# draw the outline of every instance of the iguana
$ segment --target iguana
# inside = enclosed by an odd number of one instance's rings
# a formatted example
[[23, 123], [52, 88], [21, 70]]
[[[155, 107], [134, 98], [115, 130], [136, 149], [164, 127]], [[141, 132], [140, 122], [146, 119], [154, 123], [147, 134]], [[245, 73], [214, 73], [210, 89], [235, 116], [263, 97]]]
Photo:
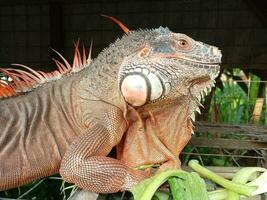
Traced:
[[[194, 112], [199, 110], [201, 97], [214, 85], [214, 79], [218, 75], [221, 58], [221, 53], [218, 48], [197, 41], [181, 33], [175, 33], [167, 28], [160, 27], [156, 29], [131, 31], [121, 24], [126, 34], [103, 50], [94, 60], [86, 57], [84, 48], [80, 53], [78, 44], [75, 45], [75, 54], [72, 66], [58, 53], [62, 60], [54, 60], [59, 70], [49, 73], [33, 70], [26, 66], [19, 65], [26, 70], [16, 69], [1, 69], [0, 71], [13, 79], [12, 84], [1, 80], [0, 85], [1, 96], [0, 107], [0, 190], [16, 187], [36, 179], [54, 174], [59, 172], [65, 181], [71, 182], [84, 189], [99, 193], [109, 193], [126, 190], [152, 174], [149, 170], [142, 171], [134, 169], [140, 165], [160, 164], [159, 171], [180, 167], [179, 154], [191, 137], [193, 132], [191, 119], [194, 119]], [[117, 147], [117, 158], [106, 157], [113, 147]]]

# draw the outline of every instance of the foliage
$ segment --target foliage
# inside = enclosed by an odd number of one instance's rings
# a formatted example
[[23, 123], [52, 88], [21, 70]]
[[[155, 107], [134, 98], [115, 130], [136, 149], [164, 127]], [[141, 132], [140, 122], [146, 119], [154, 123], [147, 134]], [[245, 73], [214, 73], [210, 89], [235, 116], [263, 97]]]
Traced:
[[[251, 119], [256, 100], [258, 95], [260, 78], [253, 74], [249, 74], [249, 80], [241, 80], [243, 79], [235, 80], [231, 77], [236, 77], [239, 77], [242, 71], [237, 69], [232, 72], [232, 76], [226, 76], [227, 72], [222, 76], [223, 88], [224, 89], [216, 88], [213, 98], [212, 104], [217, 106], [217, 110], [219, 111], [219, 118], [221, 123], [236, 124], [247, 124], [252, 123]], [[263, 112], [261, 117], [260, 124], [265, 124], [265, 117]], [[209, 112], [209, 116], [211, 116], [213, 111], [213, 107], [211, 105]], [[265, 110], [265, 105], [262, 109]]]
[[[252, 74], [245, 74], [242, 70], [236, 69], [229, 71], [225, 71], [218, 82], [223, 87], [217, 87], [212, 94], [211, 104], [208, 111], [208, 118], [210, 122], [215, 122], [229, 124], [252, 124], [252, 115], [256, 100], [258, 95], [260, 83], [260, 78]], [[187, 163], [190, 158], [199, 159], [204, 165], [223, 166], [239, 166], [240, 161], [244, 162], [246, 160], [230, 156], [232, 155], [230, 154], [243, 155], [253, 154], [253, 152], [245, 150], [228, 150], [216, 148], [210, 148], [204, 147], [200, 148], [196, 148], [188, 146], [184, 150], [187, 156], [183, 156], [183, 163]], [[215, 137], [235, 139], [249, 139], [244, 136], [233, 134], [224, 134], [216, 135], [208, 133], [196, 133], [195, 137], [206, 135], [204, 136], [211, 140]], [[264, 104], [259, 123], [260, 125], [266, 124], [265, 117], [266, 119], [266, 104]], [[199, 154], [213, 155], [217, 154], [222, 156], [203, 156], [189, 155], [192, 154]]]
[[[64, 199], [64, 197], [66, 197], [70, 195], [71, 190], [68, 190], [60, 192], [62, 188], [61, 188], [63, 183], [64, 183], [60, 177], [48, 177], [50, 178], [45, 178], [40, 180], [34, 181], [24, 186], [17, 188], [4, 191], [0, 191], [0, 199], [3, 198], [7, 198], [14, 199], [12, 198], [21, 199], [38, 199], [43, 200]], [[63, 186], [66, 188], [71, 184], [67, 184]]]
[[141, 182], [135, 186], [131, 190], [132, 195], [133, 193], [134, 200], [150, 200], [156, 192], [158, 188], [168, 180], [169, 185], [171, 190], [169, 193], [166, 190], [165, 196], [172, 196], [174, 200], [190, 200], [197, 199], [208, 200], [208, 196], [205, 183], [200, 177], [197, 173], [193, 172], [190, 173], [182, 170], [170, 170], [163, 172], [159, 173], [152, 177]]

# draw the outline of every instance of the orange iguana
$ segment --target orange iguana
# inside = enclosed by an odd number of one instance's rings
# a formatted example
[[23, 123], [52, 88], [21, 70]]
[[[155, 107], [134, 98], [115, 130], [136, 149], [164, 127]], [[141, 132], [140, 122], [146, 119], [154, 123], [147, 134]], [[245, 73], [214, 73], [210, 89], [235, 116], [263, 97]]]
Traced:
[[[163, 170], [180, 167], [179, 154], [191, 137], [193, 132], [191, 119], [194, 119], [194, 112], [199, 110], [200, 99], [214, 83], [214, 79], [218, 75], [221, 58], [221, 52], [215, 47], [194, 40], [186, 35], [172, 32], [167, 28], [160, 27], [156, 29], [131, 31], [124, 27], [126, 34], [101, 52], [96, 59], [92, 60], [86, 58], [84, 49], [80, 54], [78, 44], [76, 44], [74, 61], [72, 66], [60, 55], [62, 62], [55, 60], [58, 70], [48, 73], [33, 70], [20, 64], [26, 70], [16, 69], [1, 69], [0, 71], [14, 80], [10, 83], [0, 81], [0, 131], [0, 191], [24, 184], [35, 179], [51, 175], [59, 172], [65, 181], [71, 182], [87, 190], [99, 193], [109, 193], [126, 190], [150, 175], [148, 171], [134, 170], [135, 167], [148, 164], [160, 164], [159, 170]], [[106, 157], [115, 145], [117, 149], [117, 159]]]

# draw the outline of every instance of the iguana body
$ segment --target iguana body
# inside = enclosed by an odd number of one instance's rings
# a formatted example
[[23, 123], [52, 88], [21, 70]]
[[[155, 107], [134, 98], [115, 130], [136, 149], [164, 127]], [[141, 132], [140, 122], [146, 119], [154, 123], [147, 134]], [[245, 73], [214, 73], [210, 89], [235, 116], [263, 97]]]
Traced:
[[[0, 102], [0, 191], [21, 185], [33, 180], [59, 172], [66, 181], [71, 182], [87, 190], [102, 193], [116, 192], [128, 189], [143, 179], [150, 176], [148, 171], [135, 170], [132, 168], [147, 164], [161, 164], [160, 170], [180, 167], [179, 154], [190, 138], [192, 133], [192, 125], [190, 116], [198, 109], [200, 96], [213, 82], [218, 73], [221, 54], [217, 48], [196, 41], [182, 34], [176, 34], [165, 28], [144, 31], [132, 31], [100, 53], [98, 57], [90, 63], [80, 56], [76, 48], [76, 56], [74, 60], [74, 66], [78, 66], [80, 71], [46, 82], [36, 73], [30, 82], [29, 75], [18, 71], [4, 71], [7, 75], [12, 76], [15, 83], [7, 91], [1, 83], [2, 96], [11, 96], [16, 93], [14, 97], [3, 98]], [[106, 157], [111, 150], [116, 145], [118, 150], [117, 159]], [[64, 65], [56, 61], [60, 71], [65, 72], [70, 68], [66, 61]], [[60, 77], [59, 73], [55, 72], [45, 77], [51, 79], [50, 75]], [[37, 88], [28, 91], [27, 84]]]

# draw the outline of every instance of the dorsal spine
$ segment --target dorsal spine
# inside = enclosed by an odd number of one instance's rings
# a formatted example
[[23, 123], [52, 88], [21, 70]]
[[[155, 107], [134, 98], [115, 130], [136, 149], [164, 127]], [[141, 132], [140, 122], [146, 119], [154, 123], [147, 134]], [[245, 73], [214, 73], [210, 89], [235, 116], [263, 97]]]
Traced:
[[74, 54], [73, 63], [71, 66], [69, 63], [60, 53], [55, 50], [54, 51], [61, 59], [62, 61], [52, 58], [58, 69], [48, 73], [41, 71], [36, 71], [24, 65], [18, 64], [13, 64], [13, 66], [19, 67], [23, 69], [7, 68], [0, 68], [0, 72], [12, 79], [12, 81], [4, 80], [0, 80], [0, 98], [6, 98], [19, 95], [21, 93], [31, 91], [35, 88], [40, 86], [47, 82], [48, 82], [62, 78], [62, 77], [79, 71], [90, 65], [92, 61], [91, 55], [92, 49], [92, 42], [91, 44], [88, 57], [86, 53], [84, 46], [82, 48], [82, 52], [80, 52], [79, 47], [79, 39], [74, 45], [75, 49]]

